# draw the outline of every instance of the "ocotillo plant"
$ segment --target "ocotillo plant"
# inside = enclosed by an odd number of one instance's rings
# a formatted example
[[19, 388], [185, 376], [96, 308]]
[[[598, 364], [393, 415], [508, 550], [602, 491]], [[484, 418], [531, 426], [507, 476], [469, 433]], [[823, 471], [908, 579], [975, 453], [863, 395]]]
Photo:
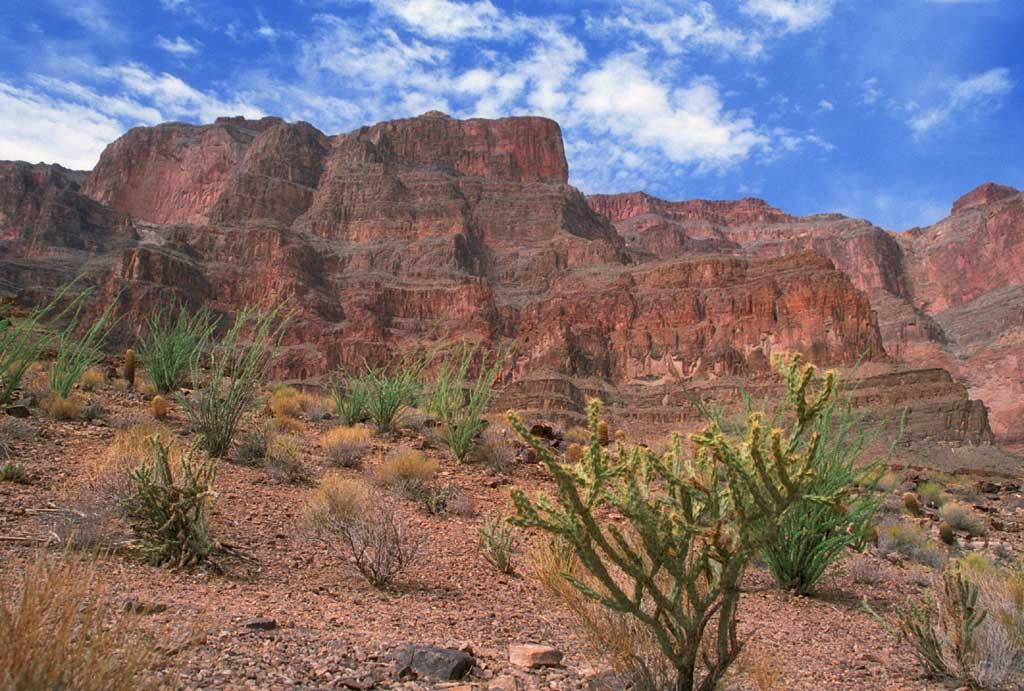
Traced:
[[[590, 441], [579, 463], [565, 466], [546, 444], [532, 436], [521, 418], [510, 412], [510, 423], [535, 451], [557, 485], [556, 498], [541, 494], [533, 500], [518, 488], [513, 494], [517, 514], [511, 522], [527, 528], [537, 528], [569, 543], [583, 566], [583, 577], [565, 576], [577, 590], [610, 610], [631, 616], [652, 631], [660, 649], [675, 671], [675, 691], [711, 691], [742, 649], [736, 629], [740, 579], [752, 557], [764, 546], [791, 505], [805, 496], [813, 475], [811, 463], [821, 439], [815, 423], [836, 394], [834, 374], [819, 377], [797, 357], [775, 364], [785, 378], [791, 410], [789, 429], [766, 429], [762, 412], [749, 415], [744, 438], [727, 435], [715, 421], [691, 436], [692, 452], [684, 455], [682, 440], [675, 434], [671, 451], [660, 457], [642, 446], [603, 448], [599, 436], [600, 405], [595, 401], [588, 406]], [[838, 491], [834, 496], [813, 498], [824, 503], [842, 500]], [[608, 522], [608, 511], [617, 513], [623, 520]]]

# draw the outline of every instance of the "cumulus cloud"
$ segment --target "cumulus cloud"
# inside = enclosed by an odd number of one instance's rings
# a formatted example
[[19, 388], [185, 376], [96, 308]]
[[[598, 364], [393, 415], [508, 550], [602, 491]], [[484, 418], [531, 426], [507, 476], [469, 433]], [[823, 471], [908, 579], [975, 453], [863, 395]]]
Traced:
[[811, 28], [827, 20], [831, 16], [836, 0], [744, 0], [742, 7], [743, 11], [752, 16], [765, 19], [781, 26], [788, 32], [800, 32]]
[[820, 99], [817, 105], [819, 110], [829, 112], [834, 110], [834, 103], [826, 99]]
[[157, 39], [157, 46], [162, 49], [177, 56], [182, 57], [196, 54], [199, 50], [198, 45], [187, 40], [180, 36], [172, 40], [160, 35]]
[[921, 136], [946, 123], [955, 115], [968, 110], [979, 108], [1009, 93], [1013, 87], [1009, 70], [1005, 68], [996, 68], [950, 83], [947, 90], [945, 102], [910, 119], [908, 123], [915, 135]]

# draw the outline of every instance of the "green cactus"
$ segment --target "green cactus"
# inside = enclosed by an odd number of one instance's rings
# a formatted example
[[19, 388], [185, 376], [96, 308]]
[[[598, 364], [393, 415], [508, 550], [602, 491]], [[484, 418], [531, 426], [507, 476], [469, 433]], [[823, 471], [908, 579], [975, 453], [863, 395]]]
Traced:
[[[517, 515], [511, 521], [522, 527], [537, 528], [572, 545], [586, 577], [564, 576], [581, 593], [612, 611], [632, 616], [652, 632], [662, 653], [675, 671], [675, 691], [711, 691], [742, 649], [735, 630], [740, 581], [751, 558], [765, 545], [786, 510], [803, 496], [812, 474], [811, 461], [819, 441], [814, 423], [835, 395], [835, 377], [831, 372], [818, 379], [812, 366], [804, 366], [796, 355], [787, 362], [775, 362], [786, 381], [793, 421], [788, 430], [766, 429], [764, 413], [750, 414], [744, 438], [729, 437], [715, 421], [689, 437], [694, 451], [685, 455], [679, 435], [673, 437], [672, 450], [660, 458], [644, 447], [605, 449], [601, 442], [600, 404], [593, 400], [588, 407], [590, 440], [578, 465], [563, 465], [546, 443], [533, 437], [520, 417], [510, 412], [510, 424], [533, 448], [558, 487], [556, 499], [542, 493], [532, 500], [519, 488], [512, 493]], [[814, 497], [815, 501], [838, 502], [842, 496]], [[610, 523], [605, 517], [610, 509], [623, 519]]]

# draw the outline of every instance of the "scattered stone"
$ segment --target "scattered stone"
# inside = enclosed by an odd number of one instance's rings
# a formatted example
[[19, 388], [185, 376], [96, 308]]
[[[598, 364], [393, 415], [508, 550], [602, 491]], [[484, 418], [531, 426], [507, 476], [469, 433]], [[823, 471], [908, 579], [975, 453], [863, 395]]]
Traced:
[[489, 683], [487, 687], [489, 691], [519, 691], [519, 684], [516, 678], [509, 675], [503, 675], [496, 678]]
[[558, 666], [563, 658], [563, 653], [554, 647], [543, 645], [526, 643], [528, 644], [514, 644], [509, 647], [509, 661], [515, 665], [526, 668], [534, 668]]
[[393, 656], [395, 663], [395, 675], [399, 678], [415, 677], [446, 681], [463, 679], [475, 664], [475, 658], [469, 653], [455, 649], [418, 645], [405, 645], [397, 649]]
[[540, 423], [533, 424], [530, 429], [530, 434], [537, 438], [550, 439], [555, 439], [554, 429], [551, 425]]
[[245, 622], [244, 627], [255, 630], [273, 630], [277, 628], [278, 624], [274, 618], [260, 617], [259, 618], [255, 618]]
[[142, 615], [150, 615], [165, 612], [168, 608], [167, 604], [157, 603], [148, 603], [129, 599], [124, 602], [122, 608], [127, 613]]

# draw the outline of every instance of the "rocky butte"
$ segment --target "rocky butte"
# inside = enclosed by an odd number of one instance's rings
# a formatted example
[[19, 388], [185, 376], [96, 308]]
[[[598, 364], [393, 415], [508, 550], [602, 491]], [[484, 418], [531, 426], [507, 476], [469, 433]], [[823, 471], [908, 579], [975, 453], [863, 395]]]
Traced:
[[207, 126], [173, 123], [133, 129], [107, 147], [95, 169], [86, 174], [44, 164], [0, 163], [0, 288], [10, 296], [32, 302], [83, 271], [105, 301], [118, 296], [128, 326], [170, 299], [231, 313], [246, 305], [288, 304], [294, 312], [280, 375], [313, 382], [338, 366], [383, 360], [440, 338], [466, 337], [509, 350], [500, 403], [557, 418], [577, 419], [589, 395], [604, 398], [616, 423], [645, 432], [684, 425], [696, 417], [691, 397], [734, 397], [740, 386], [757, 392], [767, 386], [771, 355], [799, 350], [820, 364], [851, 371], [858, 405], [889, 427], [907, 409], [907, 440], [928, 449], [929, 461], [956, 464], [969, 448], [973, 464], [1012, 465], [991, 443], [1023, 444], [1024, 331], [1024, 194], [999, 185], [986, 185], [958, 200], [950, 217], [932, 227], [896, 234], [836, 214], [793, 218], [760, 200], [667, 202], [641, 193], [586, 197], [569, 184], [561, 131], [555, 122], [537, 117], [459, 120], [434, 112], [329, 136], [302, 122], [222, 118]]

